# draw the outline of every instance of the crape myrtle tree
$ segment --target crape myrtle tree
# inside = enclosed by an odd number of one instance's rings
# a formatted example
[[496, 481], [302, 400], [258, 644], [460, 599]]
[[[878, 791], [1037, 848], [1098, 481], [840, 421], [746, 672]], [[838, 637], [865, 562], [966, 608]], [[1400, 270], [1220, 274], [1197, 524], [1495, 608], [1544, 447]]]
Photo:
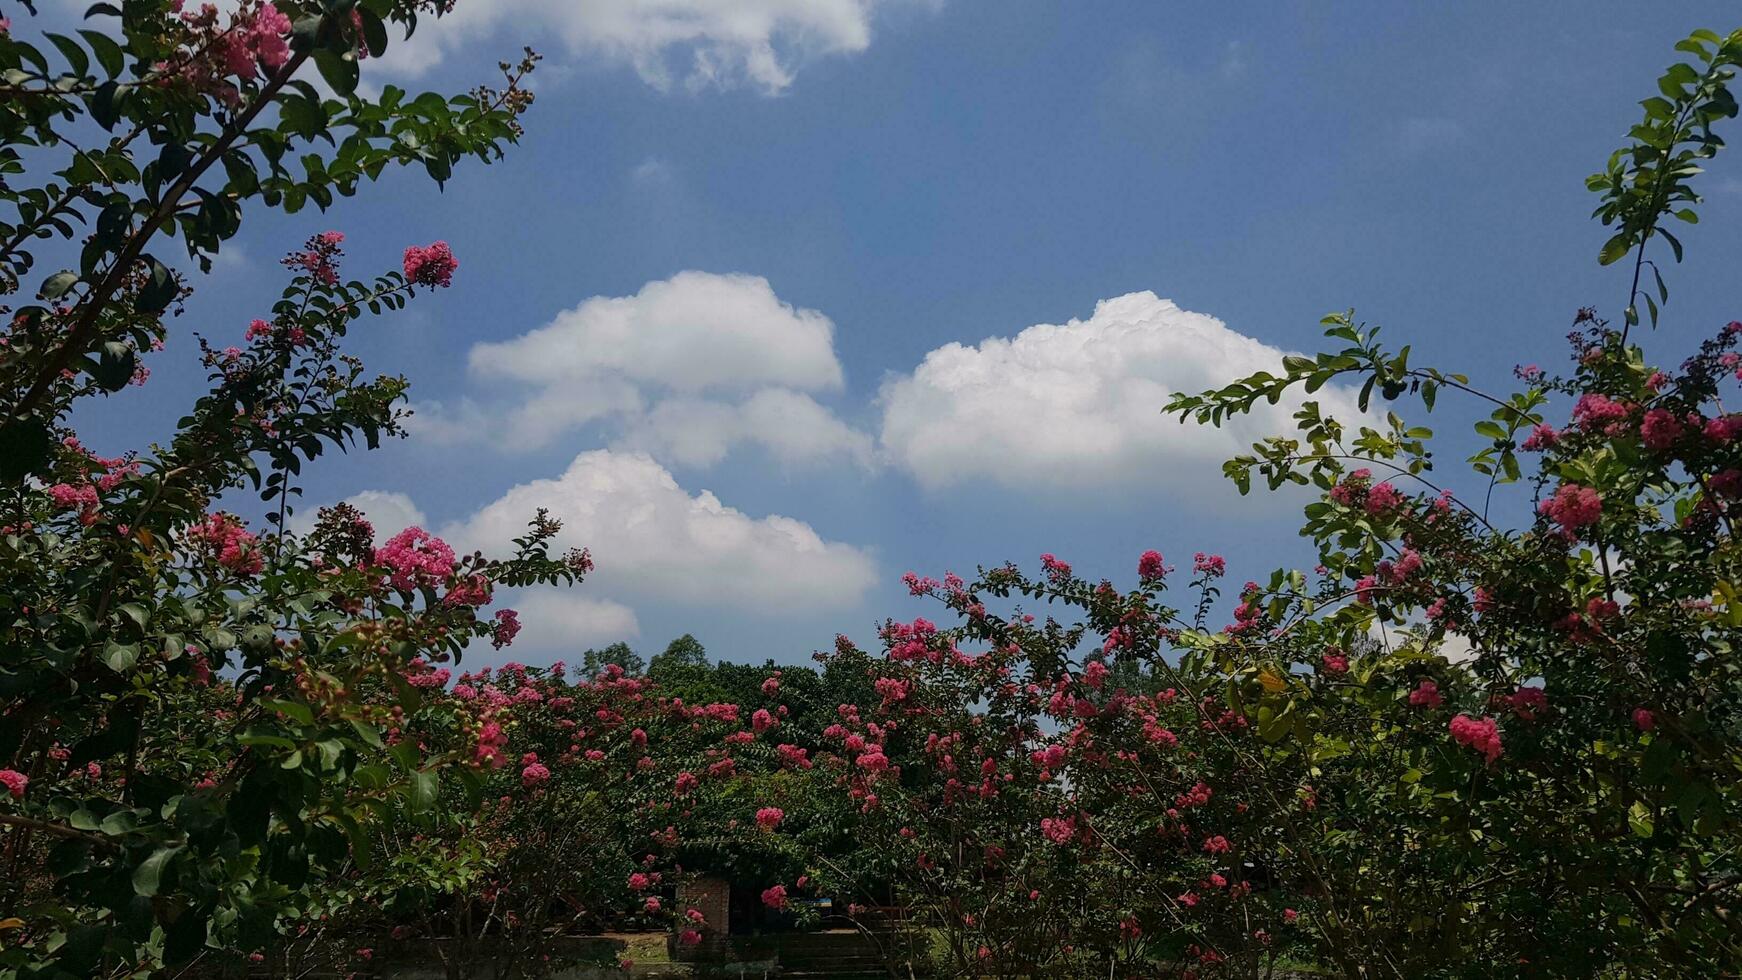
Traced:
[[[287, 533], [304, 466], [328, 450], [370, 447], [401, 433], [403, 378], [370, 376], [342, 347], [351, 324], [448, 284], [457, 263], [445, 243], [408, 248], [402, 268], [363, 282], [341, 277], [342, 234], [322, 233], [289, 255], [284, 292], [250, 324], [216, 325], [198, 350], [209, 381], [165, 443], [105, 456], [72, 429], [77, 407], [146, 382], [148, 354], [164, 346], [191, 285], [161, 257], [172, 247], [205, 269], [252, 209], [324, 208], [395, 166], [416, 165], [441, 182], [467, 157], [489, 162], [518, 137], [532, 57], [504, 69], [506, 83], [455, 97], [358, 92], [358, 62], [384, 53], [390, 35], [428, 24], [453, 4], [412, 0], [244, 0], [225, 11], [162, 0], [94, 4], [81, 31], [28, 38], [30, 2], [1, 6], [0, 112], [0, 430], [0, 976], [56, 978], [141, 976], [206, 957], [258, 955], [337, 871], [367, 860], [388, 816], [435, 809], [453, 782], [479, 782], [476, 745], [459, 741], [432, 753], [403, 733], [454, 710], [402, 677], [408, 663], [453, 661], [471, 642], [511, 643], [519, 623], [512, 610], [486, 611], [495, 587], [577, 582], [589, 566], [584, 554], [551, 555], [557, 522], [540, 513], [505, 559], [460, 554], [418, 528], [381, 542], [353, 510], [325, 511], [311, 536]], [[252, 528], [218, 501], [257, 494], [264, 514]]]
[[[1742, 321], [1715, 325], [1699, 348], [1662, 364], [1642, 347], [1670, 297], [1661, 265], [1684, 252], [1673, 226], [1697, 223], [1695, 176], [1724, 146], [1715, 128], [1738, 115], [1733, 83], [1742, 37], [1700, 30], [1676, 46], [1687, 58], [1664, 73], [1625, 145], [1588, 182], [1610, 234], [1598, 260], [1623, 266], [1629, 287], [1613, 321], [1583, 308], [1573, 318], [1571, 371], [1559, 376], [1522, 365], [1516, 392], [1487, 394], [1462, 375], [1411, 364], [1409, 347], [1392, 350], [1350, 312], [1325, 319], [1337, 348], [1168, 405], [1183, 418], [1214, 425], [1297, 388], [1309, 393], [1335, 381], [1357, 384], [1362, 409], [1417, 399], [1429, 413], [1441, 398], [1481, 406], [1471, 480], [1440, 475], [1429, 450], [1432, 433], [1388, 407], [1379, 426], [1328, 418], [1309, 400], [1297, 414], [1298, 432], [1263, 441], [1225, 467], [1239, 487], [1313, 485], [1324, 497], [1307, 507], [1303, 533], [1319, 547], [1315, 573], [1280, 573], [1248, 589], [1227, 633], [1184, 637], [1195, 655], [1219, 661], [1227, 703], [1250, 719], [1249, 751], [1267, 767], [1293, 767], [1309, 780], [1315, 804], [1270, 861], [1277, 874], [1316, 892], [1312, 923], [1325, 958], [1364, 976], [1736, 976], [1742, 964], [1742, 681], [1737, 514], [1742, 502], [1742, 418], [1725, 407], [1742, 375]], [[1496, 514], [1514, 485], [1528, 493], [1536, 520], [1514, 527]], [[1379, 649], [1356, 652], [1356, 639], [1383, 636]]]
[[[1298, 772], [1255, 766], [1243, 747], [1249, 720], [1222, 700], [1222, 679], [1204, 658], [1171, 661], [1160, 655], [1208, 615], [1223, 567], [1219, 559], [1202, 555], [1192, 576], [1193, 609], [1182, 612], [1162, 603], [1168, 570], [1153, 551], [1142, 557], [1139, 586], [1127, 592], [1077, 578], [1067, 562], [1047, 554], [1038, 578], [1009, 565], [984, 571], [976, 579], [907, 577], [912, 593], [941, 600], [960, 623], [944, 629], [926, 619], [884, 625], [880, 657], [842, 640], [830, 658], [830, 670], [857, 669], [873, 679], [874, 698], [841, 707], [817, 766], [823, 789], [850, 803], [865, 836], [879, 843], [849, 863], [818, 859], [826, 886], [855, 898], [850, 915], [875, 918], [876, 887], [887, 882], [905, 919], [940, 933], [930, 967], [950, 976], [1258, 976], [1274, 970], [1297, 938], [1298, 911], [1258, 859], [1273, 846], [1274, 811], [1295, 809]], [[1026, 613], [1024, 603], [1064, 605], [1060, 616]]]
[[675, 943], [695, 945], [707, 929], [724, 927], [673, 903], [687, 848], [697, 837], [749, 860], [770, 837], [756, 778], [778, 768], [776, 750], [734, 703], [683, 703], [647, 679], [607, 664], [595, 677], [570, 676], [564, 663], [541, 668], [515, 664], [458, 673], [420, 660], [405, 667], [401, 677], [443, 710], [421, 712], [398, 734], [427, 753], [471, 752], [480, 777], [481, 794], [450, 783], [427, 820], [409, 811], [373, 843], [371, 862], [338, 880], [290, 929], [296, 939], [279, 949], [288, 971], [357, 958], [357, 950], [394, 957], [429, 938], [450, 977], [538, 975], [560, 963], [612, 956], [608, 945], [563, 946], [566, 938], [613, 928], [671, 929]]

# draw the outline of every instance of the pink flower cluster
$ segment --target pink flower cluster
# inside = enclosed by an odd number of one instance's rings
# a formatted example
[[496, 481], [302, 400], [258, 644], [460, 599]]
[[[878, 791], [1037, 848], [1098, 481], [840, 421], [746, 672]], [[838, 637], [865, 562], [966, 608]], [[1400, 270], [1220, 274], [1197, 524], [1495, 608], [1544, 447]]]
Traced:
[[47, 488], [47, 493], [57, 509], [78, 512], [80, 523], [89, 526], [97, 521], [99, 510], [99, 498], [97, 489], [94, 485], [87, 483], [74, 484], [60, 483]]
[[762, 807], [755, 813], [755, 820], [758, 826], [765, 831], [774, 831], [785, 817], [784, 811], [777, 807]]
[[1596, 523], [1601, 516], [1602, 502], [1600, 495], [1591, 488], [1573, 484], [1562, 484], [1553, 496], [1539, 504], [1538, 511], [1559, 526], [1561, 535], [1569, 541], [1576, 540], [1579, 531]]
[[494, 648], [499, 649], [510, 646], [522, 628], [517, 611], [513, 609], [501, 609], [495, 615], [495, 627], [492, 637], [492, 644]]
[[1443, 697], [1440, 693], [1436, 682], [1430, 679], [1423, 679], [1415, 690], [1409, 693], [1409, 704], [1414, 707], [1437, 708], [1443, 704]]
[[8, 793], [15, 799], [20, 799], [24, 796], [30, 779], [24, 774], [12, 769], [0, 770], [0, 786], [4, 786]]
[[543, 785], [551, 779], [551, 771], [544, 765], [535, 760], [525, 765], [522, 770], [521, 777], [523, 786], [528, 789], [533, 789]]
[[240, 11], [230, 29], [215, 38], [216, 51], [229, 73], [249, 80], [255, 77], [257, 63], [271, 72], [277, 72], [289, 59], [290, 51], [286, 36], [292, 31], [291, 21], [270, 2], [263, 4], [252, 16]]
[[455, 554], [450, 546], [421, 528], [413, 526], [402, 531], [376, 550], [374, 562], [390, 570], [390, 581], [395, 588], [409, 589], [443, 580], [454, 570]]
[[1573, 423], [1583, 431], [1600, 431], [1611, 435], [1618, 434], [1618, 425], [1625, 420], [1631, 411], [1631, 406], [1596, 393], [1588, 393], [1581, 396], [1573, 411]]
[[[345, 237], [343, 233], [336, 231], [329, 231], [313, 236], [306, 241], [304, 251], [292, 253], [281, 261], [288, 269], [300, 269], [322, 284], [333, 285], [339, 281], [338, 260], [342, 254], [341, 244]], [[251, 326], [249, 339], [253, 338], [254, 331]]]
[[452, 277], [459, 264], [445, 241], [438, 241], [428, 246], [412, 246], [407, 248], [404, 254], [403, 265], [404, 273], [408, 279], [417, 284], [429, 286], [447, 287], [451, 285]]
[[244, 529], [239, 518], [220, 511], [208, 516], [188, 529], [186, 538], [195, 548], [213, 559], [222, 567], [237, 574], [250, 575], [259, 573], [263, 567], [263, 557], [258, 547], [258, 539]]
[[1041, 822], [1042, 835], [1053, 844], [1061, 846], [1067, 844], [1075, 837], [1077, 830], [1075, 819], [1070, 817], [1061, 817], [1057, 818], [1043, 818]]
[[1197, 552], [1194, 557], [1194, 570], [1209, 577], [1220, 577], [1226, 573], [1226, 560], [1221, 556]]
[[1476, 720], [1465, 714], [1459, 714], [1450, 721], [1449, 730], [1453, 741], [1482, 753], [1490, 765], [1496, 761], [1503, 752], [1497, 723], [1491, 716]]

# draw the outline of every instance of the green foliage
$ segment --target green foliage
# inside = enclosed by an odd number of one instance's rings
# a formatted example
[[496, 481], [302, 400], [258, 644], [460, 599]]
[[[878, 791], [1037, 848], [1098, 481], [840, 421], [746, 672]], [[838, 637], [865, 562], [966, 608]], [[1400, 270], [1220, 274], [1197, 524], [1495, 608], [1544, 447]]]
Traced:
[[[541, 515], [506, 561], [470, 555], [413, 575], [382, 555], [353, 511], [326, 514], [308, 541], [286, 531], [306, 463], [399, 435], [403, 378], [370, 378], [341, 345], [356, 318], [400, 308], [422, 286], [396, 271], [364, 283], [339, 278], [340, 236], [320, 236], [286, 260], [295, 273], [278, 302], [249, 330], [246, 347], [201, 346], [210, 381], [166, 444], [108, 459], [87, 450], [67, 423], [76, 404], [144, 382], [143, 357], [161, 344], [189, 286], [151, 251], [157, 238], [176, 238], [202, 268], [254, 208], [325, 207], [393, 166], [417, 164], [442, 181], [462, 159], [499, 157], [530, 98], [518, 84], [533, 59], [509, 71], [507, 88], [450, 98], [388, 90], [372, 100], [355, 92], [356, 59], [385, 50], [388, 21], [412, 28], [425, 4], [402, 0], [280, 4], [295, 24], [286, 31], [251, 2], [221, 23], [202, 14], [180, 19], [167, 0], [92, 6], [87, 30], [26, 41], [24, 23], [0, 37], [0, 293], [18, 293], [43, 258], [70, 263], [35, 284], [36, 302], [14, 307], [0, 360], [0, 442], [7, 450], [0, 491], [0, 764], [18, 788], [0, 804], [1, 975], [40, 978], [128, 977], [262, 948], [336, 876], [365, 858], [390, 818], [432, 810], [465, 752], [426, 755], [391, 732], [438, 709], [399, 676], [414, 658], [455, 659], [470, 642], [510, 638], [477, 611], [493, 583], [576, 582], [587, 562], [547, 554], [557, 524]], [[214, 506], [222, 495], [253, 491], [270, 507], [260, 534]], [[322, 98], [306, 78], [317, 67], [338, 98]]]

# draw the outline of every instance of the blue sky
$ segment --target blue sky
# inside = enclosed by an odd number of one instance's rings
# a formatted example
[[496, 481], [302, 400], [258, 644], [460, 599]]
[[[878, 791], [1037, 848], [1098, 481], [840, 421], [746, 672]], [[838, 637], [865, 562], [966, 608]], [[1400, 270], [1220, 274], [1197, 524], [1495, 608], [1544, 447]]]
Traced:
[[[840, 631], [869, 643], [877, 620], [933, 612], [900, 588], [899, 576], [1059, 554], [1088, 574], [1131, 578], [1138, 553], [1153, 546], [1181, 565], [1198, 549], [1226, 553], [1235, 582], [1312, 560], [1293, 531], [1300, 498], [1235, 500], [1216, 463], [1241, 444], [1160, 417], [1167, 390], [1195, 390], [1265, 365], [1275, 349], [1316, 350], [1322, 314], [1351, 306], [1430, 362], [1503, 388], [1515, 363], [1561, 364], [1572, 311], [1587, 304], [1615, 314], [1627, 282], [1594, 262], [1602, 240], [1583, 181], [1621, 141], [1678, 40], [1694, 27], [1734, 28], [1733, 4], [1678, 2], [1642, 22], [1635, 4], [1197, 4], [933, 0], [462, 1], [459, 13], [364, 71], [366, 81], [456, 92], [482, 81], [524, 42], [546, 54], [524, 142], [495, 168], [464, 167], [445, 191], [407, 172], [324, 214], [258, 215], [201, 289], [145, 389], [130, 390], [81, 420], [91, 443], [106, 452], [165, 435], [198, 378], [191, 332], [237, 337], [277, 294], [276, 256], [327, 227], [346, 231], [352, 275], [393, 266], [405, 245], [445, 238], [462, 263], [454, 286], [357, 331], [357, 349], [375, 369], [407, 374], [422, 424], [413, 440], [314, 470], [307, 508], [361, 494], [384, 532], [411, 516], [465, 544], [486, 546], [545, 503], [596, 553], [600, 574], [573, 594], [516, 596], [528, 626], [516, 658], [543, 662], [621, 637], [650, 652], [691, 631], [719, 657], [801, 661]], [[1741, 311], [1734, 286], [1742, 236], [1742, 158], [1719, 160], [1665, 319], [1646, 349], [1671, 361]], [[1469, 418], [1444, 402], [1434, 425], [1461, 432]]]

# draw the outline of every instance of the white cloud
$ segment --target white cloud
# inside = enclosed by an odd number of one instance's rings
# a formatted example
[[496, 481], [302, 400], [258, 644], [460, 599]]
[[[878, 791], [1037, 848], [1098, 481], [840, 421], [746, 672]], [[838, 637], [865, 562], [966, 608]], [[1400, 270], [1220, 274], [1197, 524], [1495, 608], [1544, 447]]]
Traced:
[[[427, 527], [427, 518], [407, 494], [375, 490], [366, 490], [342, 500], [361, 512], [374, 528], [376, 541], [383, 541], [408, 527]], [[293, 515], [290, 525], [292, 530], [300, 534], [307, 534], [314, 526], [319, 509], [311, 507], [299, 511]]]
[[[971, 348], [955, 342], [931, 351], [913, 373], [892, 378], [883, 385], [881, 446], [886, 458], [932, 490], [984, 479], [1019, 488], [1081, 490], [1144, 486], [1201, 494], [1225, 492], [1219, 464], [1260, 438], [1293, 430], [1300, 398], [1287, 398], [1216, 428], [1181, 422], [1160, 413], [1171, 393], [1199, 391], [1261, 369], [1276, 370], [1284, 352], [1238, 333], [1212, 317], [1184, 310], [1146, 290], [1099, 302], [1089, 320], [1029, 327], [1013, 338], [992, 337]], [[1329, 385], [1312, 396], [1330, 413], [1348, 422], [1360, 421], [1351, 391]]]
[[871, 42], [871, 14], [882, 0], [470, 0], [437, 23], [424, 24], [412, 40], [389, 46], [384, 67], [399, 75], [421, 75], [451, 53], [484, 38], [534, 42], [537, 47], [554, 39], [574, 55], [600, 57], [632, 66], [648, 84], [665, 91], [680, 83], [691, 90], [748, 84], [773, 95], [788, 87], [802, 63], [821, 56], [862, 52]]
[[631, 169], [629, 175], [630, 181], [634, 186], [646, 189], [668, 190], [677, 180], [677, 172], [674, 166], [662, 158], [650, 155]]
[[622, 603], [581, 594], [583, 587], [564, 589], [542, 589], [499, 597], [498, 606], [516, 608], [523, 628], [511, 648], [515, 651], [529, 649], [575, 655], [587, 648], [601, 646], [640, 635], [640, 627], [635, 611]]
[[771, 383], [806, 390], [840, 388], [843, 372], [833, 350], [833, 323], [819, 311], [795, 308], [779, 299], [766, 279], [756, 276], [685, 271], [665, 280], [650, 282], [632, 297], [594, 297], [559, 315], [549, 324], [510, 341], [475, 345], [468, 358], [471, 369], [479, 375], [547, 385], [570, 384], [607, 374], [687, 392], [715, 389], [744, 390]]
[[467, 398], [452, 408], [438, 403], [418, 405], [411, 424], [419, 433], [446, 442], [487, 442], [507, 450], [537, 449], [586, 424], [608, 420], [619, 427], [618, 445], [645, 450], [662, 459], [689, 466], [713, 466], [739, 445], [758, 445], [780, 462], [793, 465], [847, 458], [869, 468], [873, 459], [871, 437], [848, 426], [806, 392], [841, 389], [844, 375], [833, 345], [834, 325], [823, 313], [782, 302], [766, 279], [757, 276], [686, 271], [622, 297], [593, 296], [541, 327], [507, 341], [474, 345], [467, 360], [473, 376], [511, 384], [519, 400], [482, 406]]
[[770, 388], [757, 392], [741, 404], [689, 398], [672, 398], [661, 402], [635, 424], [620, 443], [687, 466], [704, 467], [718, 463], [735, 446], [747, 443], [758, 445], [786, 465], [801, 465], [841, 458], [868, 470], [875, 466], [872, 437], [845, 424], [808, 395], [782, 388]]
[[778, 514], [756, 519], [725, 505], [708, 490], [691, 495], [661, 466], [646, 454], [600, 450], [580, 454], [560, 477], [518, 485], [465, 521], [446, 526], [440, 534], [457, 548], [500, 551], [540, 506], [565, 523], [556, 548], [589, 547], [598, 566], [590, 582], [608, 594], [653, 596], [686, 604], [792, 614], [857, 605], [876, 580], [875, 562], [865, 550], [821, 538], [808, 524]]

